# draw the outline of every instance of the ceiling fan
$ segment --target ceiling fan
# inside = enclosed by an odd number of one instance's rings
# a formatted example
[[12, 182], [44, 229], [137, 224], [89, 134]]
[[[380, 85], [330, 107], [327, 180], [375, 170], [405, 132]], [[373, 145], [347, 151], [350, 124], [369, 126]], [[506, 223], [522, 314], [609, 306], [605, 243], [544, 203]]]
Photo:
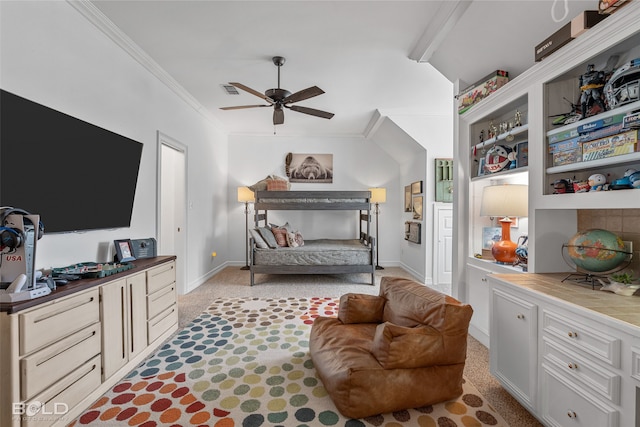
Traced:
[[278, 68], [278, 87], [266, 90], [263, 94], [240, 83], [234, 82], [230, 82], [229, 84], [265, 100], [269, 104], [235, 106], [229, 107], [221, 107], [222, 110], [230, 110], [260, 107], [274, 107], [273, 120], [274, 125], [284, 124], [284, 112], [283, 107], [291, 110], [310, 115], [327, 119], [331, 119], [334, 115], [333, 113], [306, 107], [295, 105], [288, 105], [320, 95], [325, 92], [318, 87], [314, 86], [292, 93], [287, 90], [280, 88], [280, 68], [285, 62], [285, 58], [280, 56], [275, 56], [271, 59]]

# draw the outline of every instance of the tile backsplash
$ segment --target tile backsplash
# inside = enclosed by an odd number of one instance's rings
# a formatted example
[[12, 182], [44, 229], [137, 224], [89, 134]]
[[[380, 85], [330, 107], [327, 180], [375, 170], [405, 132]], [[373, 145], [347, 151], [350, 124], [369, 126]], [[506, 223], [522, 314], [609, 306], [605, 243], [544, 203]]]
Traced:
[[633, 257], [631, 265], [627, 269], [633, 270], [636, 276], [640, 275], [640, 209], [586, 209], [582, 210], [578, 210], [578, 231], [596, 228], [606, 229], [618, 235], [625, 241], [629, 241], [633, 242]]

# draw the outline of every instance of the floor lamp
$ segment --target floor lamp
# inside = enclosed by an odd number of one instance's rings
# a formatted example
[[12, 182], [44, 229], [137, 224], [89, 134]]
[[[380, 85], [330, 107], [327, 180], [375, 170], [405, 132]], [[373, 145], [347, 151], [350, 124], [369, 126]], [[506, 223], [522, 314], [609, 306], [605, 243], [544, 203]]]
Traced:
[[380, 270], [385, 269], [379, 265], [379, 231], [378, 227], [379, 219], [379, 203], [386, 203], [386, 188], [376, 187], [378, 188], [370, 188], [371, 195], [370, 202], [375, 204], [376, 226], [376, 270]]
[[511, 265], [515, 264], [518, 260], [515, 252], [518, 245], [511, 241], [510, 232], [512, 221], [510, 217], [528, 217], [528, 185], [504, 185], [498, 185], [488, 186], [483, 189], [480, 212], [480, 216], [499, 217], [502, 230], [501, 240], [494, 243], [491, 250], [493, 256], [497, 263]]
[[245, 217], [245, 266], [242, 267], [241, 270], [249, 270], [250, 268], [248, 261], [248, 225], [249, 203], [254, 202], [254, 193], [248, 187], [237, 187], [237, 198], [238, 202], [246, 204], [244, 209]]

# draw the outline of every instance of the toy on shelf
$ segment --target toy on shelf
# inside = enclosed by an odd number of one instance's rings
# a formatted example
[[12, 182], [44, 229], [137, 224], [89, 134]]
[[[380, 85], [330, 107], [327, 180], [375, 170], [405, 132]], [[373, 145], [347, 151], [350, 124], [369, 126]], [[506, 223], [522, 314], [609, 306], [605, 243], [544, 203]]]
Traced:
[[595, 70], [595, 66], [592, 64], [587, 65], [587, 72], [579, 77], [579, 84], [581, 92], [581, 119], [600, 113], [606, 110], [603, 99], [603, 88], [605, 85], [605, 72]]
[[631, 175], [637, 172], [635, 169], [631, 168], [626, 170], [622, 178], [614, 180], [610, 185], [610, 189], [615, 190], [625, 189], [629, 189], [633, 188], [630, 178]]
[[554, 190], [553, 194], [559, 194], [572, 193], [574, 192], [574, 188], [570, 179], [556, 179], [551, 185], [553, 186]]
[[590, 191], [602, 191], [607, 189], [607, 177], [603, 174], [594, 174], [589, 176], [588, 183], [590, 187]]
[[484, 168], [489, 173], [495, 173], [509, 168], [512, 162], [515, 168], [515, 154], [512, 148], [505, 145], [496, 145], [487, 151]]
[[605, 85], [603, 91], [610, 110], [632, 102], [640, 100], [640, 57], [626, 63], [617, 69], [615, 71]]

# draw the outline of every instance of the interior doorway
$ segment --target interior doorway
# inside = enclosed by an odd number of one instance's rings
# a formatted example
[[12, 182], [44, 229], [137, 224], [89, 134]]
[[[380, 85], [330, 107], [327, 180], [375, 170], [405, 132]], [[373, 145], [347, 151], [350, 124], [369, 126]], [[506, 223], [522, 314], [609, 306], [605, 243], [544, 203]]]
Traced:
[[158, 254], [165, 255], [176, 255], [176, 285], [179, 294], [184, 294], [188, 291], [186, 278], [187, 240], [187, 180], [186, 176], [187, 166], [187, 147], [183, 144], [158, 131], [158, 172], [157, 220]]
[[434, 257], [433, 263], [434, 267], [433, 283], [443, 292], [451, 296], [453, 244], [453, 226], [452, 203], [436, 203], [434, 206], [434, 245], [433, 249]]

